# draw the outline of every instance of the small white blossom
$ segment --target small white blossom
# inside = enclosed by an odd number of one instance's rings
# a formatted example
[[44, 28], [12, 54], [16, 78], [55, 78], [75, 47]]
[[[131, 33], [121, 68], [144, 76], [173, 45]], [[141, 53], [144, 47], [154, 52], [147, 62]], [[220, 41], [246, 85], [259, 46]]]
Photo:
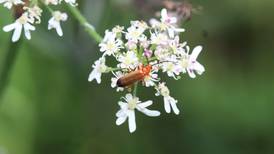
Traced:
[[202, 46], [199, 46], [195, 47], [190, 55], [187, 53], [183, 54], [181, 59], [179, 63], [180, 63], [180, 68], [182, 73], [188, 72], [188, 73], [191, 78], [195, 78], [196, 76], [194, 72], [195, 70], [200, 76], [205, 70], [205, 69], [203, 65], [202, 65], [196, 60], [198, 56], [202, 50]]
[[176, 33], [184, 32], [186, 30], [182, 28], [176, 28], [175, 26], [177, 22], [177, 18], [175, 17], [173, 17], [169, 16], [166, 9], [162, 9], [161, 14], [161, 20], [163, 24], [164, 22], [167, 26], [167, 29], [168, 33], [171, 38], [175, 38], [174, 37]]
[[4, 3], [3, 4], [5, 5], [3, 6], [9, 9], [10, 9], [15, 5], [20, 5], [21, 3], [21, 5], [25, 3], [21, 0], [0, 0], [0, 4]]
[[117, 60], [121, 63], [118, 66], [122, 68], [129, 68], [133, 69], [137, 67], [139, 64], [138, 58], [135, 52], [133, 51], [128, 51], [127, 53], [123, 54], [120, 55]]
[[112, 30], [112, 32], [116, 34], [117, 36], [118, 33], [122, 33], [124, 29], [124, 27], [122, 26], [115, 26]]
[[34, 31], [35, 29], [35, 27], [30, 24], [31, 21], [27, 14], [28, 13], [23, 13], [25, 14], [21, 14], [23, 15], [17, 19], [13, 24], [8, 25], [3, 28], [4, 31], [7, 32], [14, 30], [12, 38], [12, 42], [15, 42], [19, 40], [22, 32], [22, 29], [24, 29], [24, 33], [26, 38], [29, 40], [31, 39], [31, 36], [30, 31]]
[[44, 3], [47, 5], [58, 5], [60, 2], [60, 0], [44, 0]]
[[159, 83], [158, 87], [156, 87], [157, 92], [156, 94], [157, 96], [162, 95], [164, 98], [164, 106], [165, 110], [167, 113], [171, 113], [171, 109], [172, 109], [174, 113], [178, 115], [180, 111], [179, 110], [177, 106], [176, 107], [177, 100], [176, 100], [172, 97], [170, 96], [170, 92], [168, 88], [165, 84], [166, 83]]
[[152, 33], [151, 36], [151, 44], [162, 45], [167, 45], [169, 41], [168, 36], [162, 33]]
[[48, 29], [50, 30], [54, 28], [59, 36], [63, 36], [63, 32], [60, 24], [60, 21], [66, 21], [68, 17], [66, 13], [63, 13], [59, 11], [55, 11], [54, 13], [53, 11], [53, 16], [48, 22]]
[[123, 49], [122, 45], [122, 41], [121, 40], [116, 38], [116, 34], [114, 32], [106, 31], [105, 34], [105, 36], [103, 40], [99, 45], [101, 53], [102, 52], [104, 52], [104, 55], [109, 55], [107, 56], [113, 55], [118, 52], [122, 47]]
[[169, 41], [169, 46], [173, 54], [180, 54], [185, 53], [185, 49], [183, 48], [185, 47], [187, 43], [186, 42], [180, 43], [179, 36], [176, 36], [174, 39], [170, 40]]
[[136, 27], [139, 31], [143, 33], [148, 27], [147, 23], [143, 21], [137, 21], [139, 20], [135, 21], [131, 21], [131, 25], [134, 27]]
[[64, 0], [65, 2], [73, 6], [77, 6], [78, 4], [77, 5], [76, 0]]
[[174, 77], [175, 78], [177, 74], [178, 76], [180, 72], [178, 70], [176, 66], [177, 65], [172, 62], [164, 62], [162, 65], [163, 72], [166, 72], [169, 77]]
[[148, 116], [153, 117], [159, 116], [160, 114], [160, 112], [159, 111], [151, 110], [147, 109], [148, 106], [152, 105], [153, 102], [149, 100], [150, 101], [141, 102], [138, 97], [131, 96], [133, 95], [131, 94], [126, 94], [126, 97], [124, 97], [124, 101], [126, 102], [121, 101], [118, 103], [120, 107], [120, 109], [116, 114], [117, 118], [116, 123], [116, 125], [120, 125], [123, 124], [128, 118], [128, 124], [129, 130], [131, 133], [135, 131], [136, 129], [135, 113], [135, 109], [136, 109], [141, 112]]
[[166, 61], [167, 59], [168, 57], [169, 59], [170, 54], [170, 50], [167, 48], [163, 48], [162, 46], [158, 46], [158, 48], [157, 46], [154, 52], [155, 57], [156, 56], [159, 61]]
[[24, 10], [26, 10], [28, 14], [29, 18], [32, 24], [33, 23], [39, 24], [41, 23], [41, 19], [42, 9], [38, 6], [36, 5], [32, 7], [24, 7]]
[[95, 79], [99, 85], [101, 82], [101, 74], [105, 72], [106, 72], [108, 67], [105, 64], [105, 58], [103, 57], [101, 58], [95, 62], [96, 63], [92, 66], [93, 68], [93, 69], [89, 76], [88, 81], [90, 81], [90, 82], [94, 80]]
[[169, 14], [168, 14], [166, 9], [162, 9], [161, 12], [161, 22], [159, 22], [159, 21], [155, 19], [151, 19], [150, 22], [150, 23], [152, 26], [153, 27], [160, 30], [160, 31], [164, 31], [167, 32], [170, 38], [174, 38], [176, 34], [181, 33], [179, 32], [183, 32], [186, 30], [182, 28], [177, 28], [177, 18], [175, 17], [169, 16]]
[[158, 77], [157, 70], [153, 71], [151, 71], [149, 75], [144, 77], [144, 83], [146, 87], [150, 87], [155, 86], [155, 82], [159, 81]]
[[132, 25], [132, 26], [128, 28], [125, 36], [127, 40], [132, 41], [137, 43], [140, 38], [142, 35], [144, 31], [144, 30], [143, 26], [142, 28], [137, 27], [134, 25]]
[[113, 73], [114, 77], [111, 78], [111, 87], [114, 88], [115, 88], [116, 86], [117, 88], [117, 93], [118, 91], [122, 91], [125, 89], [121, 87], [117, 87], [118, 86], [117, 85], [117, 82], [119, 78], [121, 78], [124, 74], [120, 71]]

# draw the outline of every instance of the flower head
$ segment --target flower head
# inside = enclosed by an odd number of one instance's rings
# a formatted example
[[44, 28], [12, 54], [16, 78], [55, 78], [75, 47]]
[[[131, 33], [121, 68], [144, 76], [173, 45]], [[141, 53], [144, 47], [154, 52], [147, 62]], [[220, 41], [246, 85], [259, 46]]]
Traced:
[[188, 52], [183, 54], [179, 62], [180, 64], [180, 65], [181, 72], [188, 72], [188, 73], [191, 78], [195, 78], [196, 76], [194, 72], [195, 70], [200, 76], [205, 70], [205, 69], [203, 65], [202, 65], [196, 60], [198, 56], [202, 50], [202, 47], [200, 46], [196, 46], [198, 47], [195, 47], [190, 55], [189, 56]]
[[96, 83], [101, 83], [101, 74], [105, 72], [106, 72], [108, 67], [105, 64], [105, 58], [103, 57], [98, 60], [94, 62], [96, 63], [92, 66], [93, 68], [93, 69], [89, 76], [88, 81], [90, 81], [90, 82], [94, 80], [94, 79], [98, 82]]
[[[105, 60], [111, 59], [114, 60], [113, 67], [108, 67], [108, 72], [112, 72], [113, 76], [111, 79], [111, 87], [116, 89], [117, 92], [124, 91], [132, 92], [132, 94], [127, 94], [122, 101], [119, 101], [120, 110], [116, 114], [117, 117], [116, 124], [120, 125], [128, 119], [129, 127], [129, 132], [134, 132], [136, 128], [135, 115], [135, 109], [149, 116], [158, 116], [161, 114], [157, 111], [152, 111], [145, 108], [152, 104], [152, 101], [141, 102], [136, 95], [137, 91], [137, 86], [140, 85], [146, 88], [152, 88], [156, 89], [156, 96], [162, 96], [165, 111], [168, 113], [174, 112], [177, 116], [180, 112], [180, 111], [177, 105], [178, 101], [171, 96], [169, 89], [159, 76], [164, 73], [169, 77], [178, 80], [187, 73], [192, 78], [196, 77], [195, 72], [201, 75], [204, 71], [204, 67], [196, 60], [203, 47], [199, 46], [194, 48], [192, 53], [189, 55], [190, 48], [185, 40], [182, 43], [179, 33], [185, 30], [179, 27], [176, 17], [169, 14], [165, 8], [161, 12], [161, 19], [159, 20], [155, 19], [151, 20], [151, 27], [143, 21], [131, 21], [130, 25], [127, 29], [121, 26], [117, 26], [109, 30], [105, 30], [105, 35], [102, 41], [99, 45], [101, 51], [103, 55], [93, 66], [94, 69], [89, 77], [89, 81], [96, 79], [99, 84], [101, 81], [101, 76], [102, 72], [106, 72]], [[102, 58], [105, 58], [103, 62], [100, 62]]]
[[54, 13], [53, 11], [53, 17], [49, 20], [48, 24], [48, 28], [49, 30], [54, 28], [59, 36], [63, 36], [63, 32], [60, 24], [61, 21], [66, 21], [68, 17], [66, 13], [63, 13], [59, 11], [55, 11]]
[[99, 45], [101, 53], [102, 52], [104, 52], [104, 55], [109, 55], [107, 56], [113, 55], [118, 52], [122, 47], [123, 49], [122, 45], [122, 41], [121, 40], [116, 38], [116, 33], [112, 32], [107, 30], [105, 33], [105, 36], [103, 40]]
[[139, 64], [139, 60], [136, 53], [133, 51], [129, 51], [125, 53], [120, 55], [117, 59], [120, 63], [118, 66], [122, 68], [129, 68], [133, 69], [137, 67]]
[[122, 124], [128, 119], [128, 124], [129, 130], [131, 133], [135, 131], [136, 130], [135, 111], [136, 110], [137, 110], [143, 113], [148, 116], [153, 117], [159, 116], [160, 114], [160, 112], [159, 111], [151, 110], [147, 109], [148, 106], [152, 105], [152, 101], [151, 100], [143, 102], [140, 101], [138, 97], [131, 96], [133, 95], [131, 94], [126, 94], [126, 95], [123, 99], [125, 100], [118, 103], [120, 107], [120, 109], [116, 114], [117, 118], [116, 123], [117, 125], [121, 125]]
[[157, 92], [156, 95], [162, 95], [164, 98], [164, 107], [166, 112], [169, 113], [171, 112], [171, 108], [172, 109], [174, 113], [178, 115], [180, 111], [179, 110], [176, 104], [178, 101], [174, 99], [174, 98], [170, 96], [170, 92], [168, 88], [165, 84], [166, 83], [159, 83], [158, 87], [156, 87]]
[[24, 11], [25, 9], [28, 13], [28, 15], [30, 19], [31, 23], [33, 23], [40, 24], [41, 22], [41, 15], [43, 11], [42, 10], [38, 5], [36, 5], [32, 7], [24, 7]]
[[[47, 12], [48, 10], [52, 15], [48, 22], [48, 30], [55, 29], [57, 33], [59, 36], [63, 36], [63, 32], [61, 27], [61, 23], [62, 21], [66, 21], [68, 19], [68, 15], [65, 13], [57, 10], [55, 11], [52, 7], [51, 9], [51, 5], [61, 5], [65, 3], [67, 3], [72, 6], [71, 9], [76, 9], [72, 7], [78, 6], [76, 0], [40, 0], [42, 1], [34, 0], [0, 0], [0, 4], [2, 4], [9, 9], [14, 8], [12, 11], [14, 10], [14, 15], [15, 21], [11, 24], [4, 27], [3, 29], [5, 32], [9, 32], [13, 30], [14, 30], [12, 37], [12, 42], [15, 42], [19, 40], [23, 29], [26, 37], [30, 41], [31, 37], [30, 31], [34, 31], [36, 26], [34, 25], [40, 24], [42, 21], [42, 15], [43, 9], [42, 9], [41, 5], [46, 5], [43, 8], [47, 8]], [[87, 28], [92, 28], [92, 26], [88, 22], [83, 25]]]
[[8, 25], [3, 28], [4, 31], [7, 32], [14, 30], [12, 38], [12, 42], [15, 42], [19, 40], [23, 29], [24, 29], [24, 33], [26, 38], [29, 39], [31, 39], [31, 36], [30, 31], [34, 31], [35, 29], [35, 27], [34, 26], [29, 23], [31, 23], [31, 19], [29, 17], [27, 13], [23, 13], [25, 14], [21, 14], [23, 15], [17, 19], [13, 24]]
[[23, 4], [25, 3], [21, 0], [0, 0], [0, 4], [4, 3], [3, 4], [5, 5], [3, 6], [7, 8], [10, 9], [15, 5]]

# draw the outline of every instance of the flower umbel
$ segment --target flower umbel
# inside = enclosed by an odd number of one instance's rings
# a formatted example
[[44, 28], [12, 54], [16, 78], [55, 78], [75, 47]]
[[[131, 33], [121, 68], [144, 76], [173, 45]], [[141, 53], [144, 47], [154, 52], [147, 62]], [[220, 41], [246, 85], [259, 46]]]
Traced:
[[[89, 77], [89, 81], [96, 79], [98, 83], [101, 83], [101, 75], [110, 72], [115, 76], [111, 78], [111, 87], [116, 88], [117, 92], [124, 91], [130, 92], [118, 102], [120, 109], [116, 115], [117, 117], [116, 124], [120, 125], [128, 119], [129, 129], [131, 133], [136, 130], [135, 113], [135, 109], [149, 116], [159, 116], [161, 112], [148, 110], [147, 107], [152, 105], [152, 100], [141, 102], [137, 96], [137, 86], [141, 85], [148, 88], [153, 87], [156, 91], [156, 96], [162, 96], [164, 109], [168, 113], [172, 112], [177, 115], [180, 113], [178, 101], [170, 95], [171, 92], [164, 82], [160, 79], [160, 74], [165, 74], [169, 77], [178, 80], [187, 73], [192, 78], [196, 77], [195, 71], [199, 76], [205, 71], [204, 67], [196, 60], [202, 50], [202, 46], [196, 46], [190, 54], [190, 48], [185, 41], [180, 42], [179, 34], [185, 30], [179, 27], [177, 18], [168, 13], [166, 9], [161, 10], [161, 16], [160, 20], [154, 19], [150, 19], [150, 25], [143, 21], [131, 21], [129, 27], [117, 26], [110, 30], [106, 30], [103, 41], [99, 44], [100, 50], [103, 54], [101, 58], [94, 63], [93, 69]], [[107, 67], [105, 63], [109, 59], [116, 60], [112, 67]]]
[[[58, 10], [54, 10], [51, 6], [52, 5], [59, 5], [66, 4], [70, 6], [71, 10], [76, 9], [77, 4], [76, 0], [0, 0], [0, 4], [3, 4], [6, 8], [10, 9], [14, 8], [15, 12], [15, 18], [16, 18], [14, 23], [6, 26], [2, 29], [6, 32], [9, 32], [13, 30], [14, 30], [12, 38], [12, 42], [17, 42], [20, 38], [23, 29], [26, 37], [30, 41], [31, 37], [30, 31], [34, 31], [35, 29], [35, 25], [37, 25], [41, 23], [43, 19], [42, 18], [42, 12], [44, 11], [40, 5], [44, 5], [47, 9], [52, 15], [48, 22], [48, 30], [55, 29], [57, 33], [59, 36], [63, 36], [63, 31], [61, 27], [61, 22], [67, 21], [68, 17], [69, 16], [65, 13]], [[89, 27], [93, 27], [88, 22], [84, 24], [89, 25]], [[92, 30], [96, 33], [94, 29]]]

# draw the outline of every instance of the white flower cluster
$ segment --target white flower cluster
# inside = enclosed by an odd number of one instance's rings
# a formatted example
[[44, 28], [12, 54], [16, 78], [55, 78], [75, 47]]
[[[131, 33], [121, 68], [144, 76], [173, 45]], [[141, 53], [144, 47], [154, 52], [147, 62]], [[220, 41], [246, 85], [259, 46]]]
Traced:
[[[60, 5], [63, 3], [61, 2], [67, 3], [73, 6], [77, 6], [76, 0], [0, 0], [0, 4], [3, 4], [5, 8], [12, 9], [13, 7], [17, 7], [19, 8], [15, 8], [15, 14], [19, 12], [20, 16], [16, 19], [14, 23], [8, 25], [3, 27], [4, 32], [8, 32], [13, 31], [12, 40], [12, 42], [16, 42], [20, 39], [22, 31], [24, 31], [25, 36], [29, 41], [31, 38], [31, 34], [30, 32], [35, 30], [36, 29], [34, 25], [36, 24], [40, 24], [41, 22], [41, 16], [43, 11], [40, 7], [41, 4], [46, 6], [51, 13], [52, 13], [52, 17], [49, 19], [48, 24], [48, 30], [55, 29], [57, 33], [59, 36], [63, 36], [63, 33], [60, 22], [62, 21], [66, 21], [68, 17], [68, 15], [67, 14], [60, 11], [53, 11], [50, 7], [50, 5]], [[23, 9], [23, 13], [21, 10], [19, 9]]]
[[[170, 96], [170, 91], [166, 84], [160, 79], [158, 74], [161, 72], [167, 74], [167, 76], [176, 79], [180, 79], [182, 75], [187, 74], [192, 78], [195, 78], [197, 74], [201, 75], [205, 70], [203, 66], [196, 60], [202, 50], [202, 46], [196, 46], [190, 54], [190, 48], [186, 42], [180, 43], [179, 34], [185, 30], [181, 28], [178, 28], [177, 19], [169, 15], [166, 9], [162, 9], [160, 21], [156, 19], [151, 19], [149, 24], [143, 21], [132, 21], [130, 27], [126, 29], [120, 26], [116, 26], [111, 30], [106, 30], [104, 38], [100, 44], [99, 43], [100, 50], [104, 55], [94, 63], [93, 69], [89, 76], [89, 81], [93, 81], [95, 79], [97, 83], [101, 83], [101, 77], [102, 73], [112, 72], [114, 76], [111, 80], [111, 87], [121, 91], [127, 90], [129, 91], [123, 99], [123, 101], [118, 102], [120, 109], [116, 115], [117, 117], [116, 124], [120, 125], [128, 119], [129, 129], [130, 133], [136, 131], [135, 110], [137, 110], [148, 116], [159, 116], [160, 112], [147, 109], [148, 106], [152, 105], [152, 100], [141, 102], [134, 91], [130, 90], [134, 84], [134, 86], [141, 82], [144, 87], [154, 87], [156, 96], [162, 96], [164, 101], [164, 108], [167, 113], [171, 113], [172, 110], [176, 115], [180, 112], [177, 106], [177, 100]], [[115, 59], [118, 64], [114, 67], [110, 67], [106, 65], [106, 58]]]

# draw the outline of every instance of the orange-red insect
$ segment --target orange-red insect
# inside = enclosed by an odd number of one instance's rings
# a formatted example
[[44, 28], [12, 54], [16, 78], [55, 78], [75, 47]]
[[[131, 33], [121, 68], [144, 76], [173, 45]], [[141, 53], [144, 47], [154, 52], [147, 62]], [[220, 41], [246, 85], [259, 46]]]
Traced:
[[138, 81], [140, 81], [144, 79], [145, 77], [149, 75], [152, 68], [152, 66], [150, 65], [145, 66], [141, 65], [142, 66], [139, 66], [137, 70], [131, 72], [122, 77], [117, 80], [117, 86], [120, 87], [126, 87], [131, 85]]

